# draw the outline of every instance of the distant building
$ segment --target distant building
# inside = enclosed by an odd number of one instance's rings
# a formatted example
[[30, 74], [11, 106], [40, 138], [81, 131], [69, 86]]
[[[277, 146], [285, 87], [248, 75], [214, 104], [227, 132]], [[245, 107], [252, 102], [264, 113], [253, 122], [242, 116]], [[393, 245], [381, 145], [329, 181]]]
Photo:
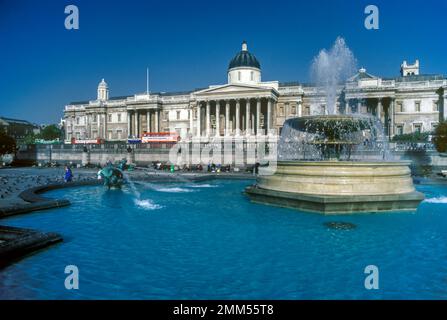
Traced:
[[39, 132], [39, 127], [36, 125], [29, 122], [25, 120], [22, 120], [4, 117], [0, 117], [0, 131], [1, 131], [14, 138], [18, 144], [19, 142], [27, 136], [34, 133], [35, 134]]
[[[184, 92], [164, 93], [145, 93], [119, 97], [109, 97], [109, 86], [103, 79], [98, 86], [96, 100], [76, 102], [65, 105], [63, 121], [65, 132], [65, 141], [69, 142], [72, 137], [79, 139], [94, 139], [99, 138], [110, 141], [124, 141], [131, 136], [141, 136], [143, 132], [175, 131], [184, 139], [204, 138], [217, 139], [228, 137], [243, 137], [279, 133], [286, 118], [327, 113], [325, 91], [312, 84], [303, 84], [295, 82], [282, 83], [278, 81], [261, 81], [261, 65], [255, 56], [248, 51], [247, 45], [244, 41], [241, 49], [230, 62], [227, 72], [227, 84], [212, 85], [207, 88]], [[373, 114], [380, 118], [389, 135], [433, 130], [439, 122], [447, 118], [447, 79], [442, 75], [421, 75], [419, 59], [414, 64], [402, 63], [400, 76], [391, 78], [381, 78], [368, 73], [363, 68], [337, 89], [337, 113], [352, 113]]]

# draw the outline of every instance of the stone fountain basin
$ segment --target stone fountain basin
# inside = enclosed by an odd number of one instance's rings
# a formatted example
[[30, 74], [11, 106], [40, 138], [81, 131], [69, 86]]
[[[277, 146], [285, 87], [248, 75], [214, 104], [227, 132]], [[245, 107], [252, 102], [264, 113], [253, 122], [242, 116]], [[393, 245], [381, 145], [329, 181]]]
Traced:
[[260, 176], [257, 183], [258, 187], [278, 191], [324, 195], [374, 195], [399, 194], [416, 191], [413, 184], [409, 167], [410, 161], [389, 161], [371, 162], [335, 161], [278, 161], [276, 173], [270, 176]]
[[398, 211], [416, 210], [417, 206], [424, 198], [423, 194], [416, 191], [413, 185], [409, 167], [410, 161], [381, 161], [373, 162], [339, 161], [278, 161], [276, 172], [272, 175], [259, 176], [256, 185], [248, 187], [245, 191], [252, 201], [329, 214], [361, 212]]

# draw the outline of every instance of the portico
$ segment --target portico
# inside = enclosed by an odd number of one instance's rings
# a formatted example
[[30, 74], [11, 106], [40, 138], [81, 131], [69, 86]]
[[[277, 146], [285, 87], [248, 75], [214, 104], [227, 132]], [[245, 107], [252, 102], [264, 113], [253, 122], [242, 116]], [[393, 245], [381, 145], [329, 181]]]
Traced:
[[127, 111], [127, 128], [128, 136], [139, 137], [145, 132], [159, 132], [160, 126], [160, 109], [156, 107], [146, 106], [148, 107], [128, 108]]
[[243, 137], [257, 135], [273, 134], [273, 119], [274, 109], [278, 99], [279, 94], [274, 88], [268, 87], [237, 85], [227, 85], [216, 88], [206, 89], [196, 94], [197, 99], [195, 108], [196, 120], [196, 126], [195, 137], [220, 137], [224, 136]]

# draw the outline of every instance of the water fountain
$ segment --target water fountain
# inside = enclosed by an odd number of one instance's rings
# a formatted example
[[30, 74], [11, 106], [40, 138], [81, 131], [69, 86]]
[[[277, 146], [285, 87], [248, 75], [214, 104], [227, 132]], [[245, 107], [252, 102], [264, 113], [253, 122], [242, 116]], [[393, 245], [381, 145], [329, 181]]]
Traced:
[[101, 178], [104, 182], [104, 186], [107, 186], [109, 189], [114, 188], [121, 188], [121, 187], [124, 182], [124, 174], [122, 170], [110, 164], [100, 170], [99, 174]]
[[317, 79], [318, 84], [323, 82], [330, 114], [307, 116], [285, 120], [278, 146], [278, 158], [277, 169], [273, 175], [259, 175], [256, 185], [246, 188], [245, 193], [255, 202], [283, 206], [327, 214], [340, 214], [358, 212], [370, 212], [415, 210], [424, 197], [422, 193], [417, 192], [413, 185], [409, 167], [410, 161], [395, 161], [390, 154], [386, 137], [380, 120], [371, 115], [359, 114], [336, 114], [334, 88], [348, 73], [354, 59], [352, 55], [342, 39], [338, 38], [328, 55], [324, 51], [315, 59], [313, 69], [317, 70], [318, 77], [330, 76], [330, 80]]

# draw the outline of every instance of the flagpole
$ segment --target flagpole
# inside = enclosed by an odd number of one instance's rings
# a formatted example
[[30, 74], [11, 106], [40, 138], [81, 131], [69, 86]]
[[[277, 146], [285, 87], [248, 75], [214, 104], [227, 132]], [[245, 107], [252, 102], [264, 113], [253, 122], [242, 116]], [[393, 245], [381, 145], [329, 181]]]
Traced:
[[146, 87], [147, 91], [146, 91], [149, 96], [149, 68], [147, 68], [147, 82], [146, 80], [147, 84], [146, 82], [147, 88]]

